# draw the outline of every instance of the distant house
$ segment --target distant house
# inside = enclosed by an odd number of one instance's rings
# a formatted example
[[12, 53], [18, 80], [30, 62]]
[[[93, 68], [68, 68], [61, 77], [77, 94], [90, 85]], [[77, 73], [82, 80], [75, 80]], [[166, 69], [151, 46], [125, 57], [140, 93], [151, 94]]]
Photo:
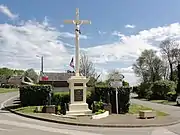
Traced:
[[22, 81], [22, 76], [11, 76], [8, 80], [8, 84], [11, 84], [16, 86], [20, 86]]
[[0, 86], [3, 84], [7, 84], [8, 82], [9, 77], [8, 77], [1, 75], [0, 78]]
[[8, 80], [8, 84], [10, 84], [16, 86], [26, 85], [33, 84], [33, 81], [28, 77], [21, 76], [15, 75], [16, 76], [11, 76]]
[[75, 75], [75, 73], [49, 73], [51, 72], [47, 73], [49, 72], [44, 72], [45, 75], [48, 76], [48, 80], [41, 80], [40, 78], [39, 83], [40, 84], [49, 84], [53, 86], [54, 87], [68, 87], [69, 85], [67, 81], [70, 77]]

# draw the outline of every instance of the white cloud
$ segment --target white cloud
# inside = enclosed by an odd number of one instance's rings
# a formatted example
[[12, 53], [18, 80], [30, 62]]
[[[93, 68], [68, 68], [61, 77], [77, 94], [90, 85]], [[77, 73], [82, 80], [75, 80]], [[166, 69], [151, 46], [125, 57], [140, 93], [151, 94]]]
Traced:
[[33, 21], [30, 21], [23, 23], [19, 26], [15, 26], [8, 24], [0, 24], [0, 38], [1, 46], [3, 46], [0, 50], [0, 58], [1, 56], [0, 66], [6, 66], [12, 68], [21, 68], [19, 69], [35, 68], [36, 70], [40, 68], [40, 59], [35, 56], [38, 55], [43, 55], [44, 57], [44, 67], [46, 71], [60, 71], [64, 70], [64, 69], [63, 65], [67, 65], [71, 58], [71, 54], [64, 45], [66, 44], [59, 40], [60, 37], [61, 39], [61, 33], [56, 30], [57, 29], [50, 27], [47, 22], [46, 24], [45, 22], [41, 23]]
[[98, 31], [99, 36], [100, 35], [103, 35], [107, 33], [107, 32], [102, 31]]
[[[90, 47], [83, 51], [87, 51], [87, 53], [96, 64], [103, 63], [114, 62], [117, 64], [112, 66], [112, 69], [120, 66], [125, 64], [132, 65], [141, 53], [142, 51], [146, 49], [150, 49], [159, 50], [159, 44], [160, 42], [168, 37], [179, 40], [180, 42], [180, 24], [178, 23], [173, 23], [175, 24], [171, 24], [168, 26], [154, 28], [147, 30], [140, 31], [137, 35], [134, 35], [126, 36], [121, 33], [116, 31], [111, 34], [118, 36], [120, 39], [120, 41], [109, 44], [94, 46], [96, 47]], [[132, 71], [131, 67], [128, 67], [124, 69], [119, 69], [122, 71], [129, 77], [128, 82], [129, 80], [132, 84], [136, 82], [137, 78]], [[101, 67], [105, 69], [106, 66]], [[127, 70], [129, 71], [127, 73], [126, 69]]]
[[126, 27], [124, 28], [135, 28], [137, 26], [128, 24], [124, 26]]
[[59, 26], [62, 28], [65, 26], [62, 24]]
[[120, 32], [116, 31], [115, 30], [112, 34], [113, 36], [117, 36], [122, 38], [126, 36]]
[[[75, 34], [73, 33], [65, 32], [61, 32], [60, 35], [61, 36], [65, 38], [75, 38]], [[79, 35], [80, 39], [85, 39], [89, 38], [85, 35], [80, 35], [80, 37]]]
[[7, 16], [11, 19], [15, 19], [19, 17], [18, 16], [17, 14], [13, 14], [9, 9], [8, 7], [4, 5], [0, 5], [0, 12], [1, 12]]

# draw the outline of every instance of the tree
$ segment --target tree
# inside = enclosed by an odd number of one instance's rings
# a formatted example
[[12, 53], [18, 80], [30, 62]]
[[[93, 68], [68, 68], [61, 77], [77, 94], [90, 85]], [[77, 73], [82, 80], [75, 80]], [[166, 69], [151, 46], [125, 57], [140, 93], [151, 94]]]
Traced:
[[175, 80], [173, 78], [173, 64], [176, 62], [174, 54], [174, 50], [176, 50], [178, 48], [179, 44], [173, 40], [167, 39], [163, 41], [162, 41], [160, 45], [161, 51], [161, 52], [165, 57], [168, 61], [170, 70], [170, 79], [171, 81]]
[[33, 80], [35, 84], [36, 82], [37, 84], [38, 79], [38, 75], [37, 74], [34, 70], [33, 68], [26, 70], [24, 74], [24, 76], [26, 76]]
[[19, 70], [15, 69], [14, 72], [15, 75], [23, 75], [25, 71], [23, 70]]
[[90, 60], [89, 60], [88, 56], [84, 53], [81, 54], [80, 63], [80, 74], [84, 75], [82, 76], [91, 77], [95, 77], [96, 73], [94, 65], [92, 61]]
[[100, 76], [100, 75], [97, 74], [93, 63], [88, 57], [85, 53], [83, 53], [81, 54], [80, 63], [80, 74], [84, 76], [85, 76], [90, 79], [88, 83], [89, 85], [94, 86]]
[[13, 75], [13, 70], [9, 69], [10, 68], [2, 67], [4, 68], [0, 68], [0, 75], [2, 75], [8, 77]]
[[0, 75], [2, 75], [6, 77], [9, 77], [15, 75], [23, 75], [24, 73], [24, 71], [23, 70], [11, 69], [10, 69], [6, 67], [2, 67], [4, 68], [0, 68]]
[[[114, 80], [113, 77], [115, 75], [120, 77], [122, 75], [119, 70], [115, 69], [111, 71], [110, 71], [107, 77], [106, 83], [107, 82], [109, 84], [111, 80], [112, 82]], [[123, 79], [122, 81], [121, 79], [122, 83], [123, 83]], [[124, 83], [128, 83], [126, 82], [124, 82]], [[123, 77], [124, 79], [124, 76]], [[119, 77], [119, 79], [120, 79], [120, 78]], [[127, 85], [128, 84], [126, 84], [126, 85]]]
[[158, 80], [162, 79], [162, 77], [164, 73], [165, 68], [164, 67], [163, 61], [156, 55], [156, 51], [155, 51], [151, 49], [149, 50], [144, 50], [141, 54], [141, 56], [137, 59], [135, 64], [133, 64], [133, 69], [136, 75], [140, 77], [143, 81], [144, 82], [154, 82]]

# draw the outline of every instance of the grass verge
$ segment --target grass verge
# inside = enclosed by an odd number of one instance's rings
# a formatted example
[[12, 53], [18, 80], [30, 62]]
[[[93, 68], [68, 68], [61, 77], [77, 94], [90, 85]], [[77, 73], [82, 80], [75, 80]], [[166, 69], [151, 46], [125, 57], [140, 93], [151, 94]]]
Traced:
[[3, 93], [14, 92], [19, 90], [15, 88], [10, 89], [12, 88], [0, 88], [0, 94]]
[[167, 116], [168, 114], [160, 111], [154, 110], [151, 108], [146, 107], [141, 105], [133, 104], [131, 106], [130, 104], [129, 113], [130, 114], [138, 114], [140, 110], [151, 110], [156, 111], [157, 116]]
[[[28, 106], [26, 107], [22, 107], [14, 109], [16, 111], [24, 113], [34, 113], [34, 111], [36, 107], [37, 106]], [[43, 107], [44, 106], [40, 106], [41, 111]]]
[[[154, 109], [150, 108], [140, 105], [134, 104], [132, 104], [129, 109], [129, 114], [138, 114], [140, 110], [152, 110]], [[26, 107], [21, 107], [13, 110], [20, 112], [25, 113], [34, 113], [34, 111], [36, 107], [37, 106], [30, 106]], [[157, 116], [166, 116], [169, 115], [163, 112], [154, 110], [155, 111], [156, 111]], [[42, 110], [42, 105], [41, 108]]]
[[151, 102], [156, 103], [167, 105], [176, 105], [176, 102], [165, 100], [151, 100]]

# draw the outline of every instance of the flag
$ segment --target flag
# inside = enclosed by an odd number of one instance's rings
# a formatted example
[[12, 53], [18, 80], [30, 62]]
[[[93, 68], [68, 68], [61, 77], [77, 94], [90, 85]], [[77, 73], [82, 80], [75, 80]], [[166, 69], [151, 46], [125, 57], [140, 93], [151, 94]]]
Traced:
[[74, 67], [74, 61], [73, 56], [70, 63], [70, 65], [73, 69]]
[[41, 72], [40, 75], [42, 81], [48, 81], [48, 77], [45, 73]]

